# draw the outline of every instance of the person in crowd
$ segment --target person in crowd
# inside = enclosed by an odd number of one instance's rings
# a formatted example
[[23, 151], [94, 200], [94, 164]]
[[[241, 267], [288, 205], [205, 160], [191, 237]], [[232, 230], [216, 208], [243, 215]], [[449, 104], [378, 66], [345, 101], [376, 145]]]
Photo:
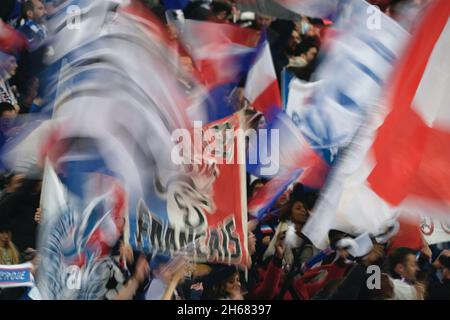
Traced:
[[442, 280], [436, 283], [430, 283], [427, 289], [426, 300], [450, 300], [450, 250], [443, 250], [433, 264], [434, 270], [439, 270], [441, 273]]
[[205, 21], [209, 21], [214, 19], [214, 15], [212, 11], [211, 10], [211, 6], [212, 0], [195, 0], [197, 1], [192, 1], [187, 5], [183, 11], [186, 19], [189, 19]]
[[34, 113], [42, 111], [43, 101], [41, 97], [39, 97], [39, 78], [35, 76], [30, 79], [26, 81], [23, 85], [18, 86], [18, 91], [20, 94], [18, 98], [19, 100], [19, 104], [21, 108], [21, 113]]
[[394, 295], [393, 288], [393, 284], [389, 276], [385, 273], [380, 274], [379, 284], [369, 288], [368, 285], [371, 274], [367, 272], [369, 266], [378, 266], [380, 271], [386, 255], [386, 245], [377, 243], [372, 240], [374, 242], [371, 250], [366, 254], [360, 257], [352, 257], [347, 253], [345, 253], [345, 259], [353, 258], [354, 262], [341, 282], [336, 281], [331, 285], [326, 285], [311, 299], [344, 300], [383, 300], [392, 299]]
[[0, 52], [0, 59], [2, 59], [0, 67], [0, 103], [10, 103], [15, 109], [17, 113], [20, 108], [18, 103], [16, 94], [14, 88], [10, 83], [10, 79], [16, 74], [17, 66], [18, 68], [17, 62], [15, 57], [10, 55], [6, 55]]
[[294, 55], [290, 59], [290, 66], [299, 67], [304, 67], [313, 62], [316, 57], [318, 53], [318, 48], [315, 44], [308, 41], [301, 41], [303, 42], [299, 43], [295, 51]]
[[[289, 208], [286, 214], [279, 219], [284, 223], [279, 224], [275, 233], [276, 234], [286, 230], [288, 224], [291, 225], [291, 230], [287, 232], [288, 238], [288, 247], [283, 258], [284, 265], [287, 265], [287, 268], [291, 268], [294, 262], [294, 256], [299, 255], [297, 263], [297, 267], [301, 267], [302, 264], [312, 257], [313, 253], [313, 247], [310, 241], [302, 235], [301, 231], [309, 216], [309, 211], [312, 207], [314, 203], [307, 203], [307, 194], [301, 184], [298, 184], [294, 189], [289, 200]], [[265, 253], [263, 258], [272, 256], [275, 249], [275, 239], [272, 239], [272, 242]], [[297, 252], [299, 250], [302, 252]]]
[[214, 16], [212, 20], [213, 22], [222, 23], [228, 23], [231, 16], [232, 8], [232, 6], [228, 3], [224, 1], [213, 1], [211, 5], [211, 10]]
[[302, 40], [300, 35], [296, 28], [295, 24], [291, 21], [277, 20], [277, 24], [276, 27], [280, 35], [275, 42], [271, 48], [273, 59], [275, 69], [280, 87], [281, 87], [281, 74], [284, 68], [289, 65], [291, 58], [295, 55], [295, 51], [297, 47]]
[[26, 0], [22, 7], [22, 20], [18, 29], [28, 40], [31, 49], [34, 49], [38, 47], [46, 37], [48, 32], [46, 26], [45, 27], [46, 15], [47, 15], [45, 7], [41, 0]]
[[[9, 138], [13, 133], [11, 129], [13, 128], [14, 120], [17, 117], [18, 109], [8, 102], [1, 102], [0, 105], [0, 151], [2, 150], [5, 144]], [[0, 158], [0, 170], [4, 170], [6, 169], [2, 158]]]
[[134, 271], [130, 277], [124, 282], [122, 287], [120, 288], [115, 296], [110, 298], [116, 300], [131, 300], [137, 296], [145, 281], [148, 280], [150, 269], [148, 262], [145, 255], [141, 254], [136, 261], [136, 265]]
[[253, 181], [250, 185], [249, 185], [247, 194], [248, 196], [249, 201], [268, 181], [268, 179], [264, 178], [259, 178], [254, 180]]
[[[112, 250], [110, 258], [105, 261], [105, 265], [106, 263], [108, 272], [105, 272], [105, 276], [107, 277], [106, 281], [104, 297], [107, 300], [111, 300], [115, 299], [118, 294], [123, 288], [125, 284], [129, 280], [131, 276], [130, 269], [133, 265], [134, 259], [133, 251], [129, 245], [126, 245], [121, 238], [116, 245]], [[35, 214], [40, 216], [40, 208], [39, 211]]]
[[18, 264], [19, 262], [19, 253], [16, 247], [11, 240], [11, 232], [8, 230], [2, 227], [0, 227], [0, 265], [11, 265]]
[[202, 297], [202, 300], [243, 300], [244, 296], [241, 290], [241, 285], [239, 273], [238, 269], [234, 266], [222, 265], [214, 265], [213, 270], [206, 278], [204, 282], [204, 289]]
[[409, 248], [403, 247], [399, 247], [392, 252], [389, 257], [389, 263], [390, 275], [391, 275], [394, 288], [394, 300], [420, 300], [424, 299], [425, 291], [424, 285], [418, 282], [417, 281], [417, 274], [419, 270], [417, 259], [417, 252]]
[[269, 260], [266, 268], [262, 267], [258, 268], [258, 280], [257, 284], [253, 287], [249, 293], [248, 298], [252, 300], [253, 299], [260, 299], [267, 300], [274, 299], [279, 290], [280, 290], [281, 280], [283, 276], [282, 263], [283, 258], [284, 254], [286, 248], [284, 242], [285, 234], [284, 232], [276, 235], [274, 248], [275, 248], [274, 254]]
[[263, 215], [255, 229], [254, 232], [256, 239], [256, 262], [260, 265], [265, 265], [263, 257], [275, 235], [275, 232], [280, 222], [280, 217], [285, 215], [290, 211], [289, 196], [289, 191], [287, 190], [276, 200], [274, 205], [265, 213]]
[[3, 123], [2, 126], [3, 129], [4, 127], [4, 122], [7, 122], [11, 120], [12, 119], [16, 118], [17, 114], [17, 110], [11, 103], [7, 102], [1, 102], [0, 105], [0, 118]]
[[37, 224], [34, 219], [36, 210], [39, 206], [40, 194], [42, 182], [39, 178], [28, 176], [23, 179], [23, 182], [17, 190], [0, 202], [0, 223], [9, 229], [12, 233], [12, 240], [17, 246], [20, 252], [22, 252], [28, 248], [36, 248], [36, 242]]

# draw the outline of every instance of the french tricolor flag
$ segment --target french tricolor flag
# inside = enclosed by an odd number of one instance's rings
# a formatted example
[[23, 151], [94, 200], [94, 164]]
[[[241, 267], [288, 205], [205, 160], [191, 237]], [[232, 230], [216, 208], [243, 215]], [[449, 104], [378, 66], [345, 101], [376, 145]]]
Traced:
[[178, 23], [182, 42], [193, 61], [195, 68], [195, 75], [197, 79], [203, 86], [207, 92], [206, 96], [207, 98], [203, 105], [208, 117], [205, 121], [210, 122], [229, 116], [236, 111], [233, 105], [227, 102], [226, 97], [230, 98], [234, 90], [245, 77], [248, 72], [257, 50], [258, 39], [260, 38], [259, 32], [255, 30], [242, 28], [233, 25], [216, 23], [207, 21], [199, 21], [186, 19], [183, 23]]
[[281, 174], [268, 182], [260, 189], [256, 193], [250, 200], [248, 206], [248, 212], [252, 215], [256, 217], [260, 220], [267, 211], [273, 204], [289, 186], [292, 183], [298, 178], [302, 171], [298, 169], [284, 174]]
[[318, 248], [325, 247], [328, 229], [337, 229], [345, 231], [367, 231], [374, 234], [382, 232], [383, 226], [390, 220], [420, 214], [436, 217], [442, 221], [450, 221], [450, 120], [448, 106], [450, 99], [449, 84], [450, 56], [450, 2], [446, 0], [436, 0], [428, 4], [421, 17], [387, 87], [385, 106], [387, 115], [384, 119], [380, 119], [383, 115], [379, 114], [362, 130], [358, 140], [347, 152], [347, 156], [335, 170], [320, 201], [316, 205], [314, 212], [302, 231]]
[[248, 74], [245, 88], [244, 95], [255, 109], [261, 112], [270, 120], [272, 108], [281, 108], [282, 103], [280, 91], [277, 80], [275, 69], [272, 58], [269, 44], [264, 34], [263, 34], [260, 40], [258, 53], [252, 66]]
[[265, 235], [271, 234], [275, 232], [274, 231], [270, 226], [266, 225], [262, 225], [260, 229], [261, 233]]
[[220, 85], [240, 80], [240, 76], [248, 71], [248, 67], [254, 55], [256, 45], [258, 44], [259, 35], [256, 30], [241, 28], [237, 26], [226, 24], [222, 24], [206, 21], [199, 21], [187, 19], [182, 23], [178, 23], [181, 39], [183, 44], [186, 48], [190, 55], [198, 72], [198, 77], [202, 84], [208, 88], [213, 88]]

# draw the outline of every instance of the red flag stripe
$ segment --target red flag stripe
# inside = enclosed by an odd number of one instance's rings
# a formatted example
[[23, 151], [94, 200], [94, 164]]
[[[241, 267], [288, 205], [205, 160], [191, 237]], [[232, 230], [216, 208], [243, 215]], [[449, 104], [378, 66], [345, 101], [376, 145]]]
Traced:
[[[406, 50], [406, 54], [394, 77], [394, 83], [389, 102], [389, 106], [392, 110], [381, 127], [372, 148], [376, 161], [376, 165], [368, 178], [370, 186], [378, 195], [391, 204], [398, 205], [413, 190], [417, 191], [417, 180], [416, 173], [426, 159], [430, 160], [425, 149], [430, 148], [430, 136], [433, 132], [413, 109], [412, 103], [434, 48], [440, 37], [450, 14], [450, 3], [446, 0], [437, 0], [430, 5], [413, 37], [412, 41]], [[441, 153], [441, 159], [446, 159], [446, 153]], [[389, 183], [385, 182], [389, 179]]]

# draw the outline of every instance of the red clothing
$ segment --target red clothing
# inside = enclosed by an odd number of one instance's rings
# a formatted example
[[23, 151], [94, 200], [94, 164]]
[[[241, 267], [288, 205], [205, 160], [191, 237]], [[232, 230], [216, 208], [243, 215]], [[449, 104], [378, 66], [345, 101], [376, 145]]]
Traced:
[[[304, 300], [308, 300], [321, 290], [328, 281], [343, 279], [350, 266], [348, 265], [342, 267], [334, 263], [317, 267], [306, 272], [303, 276], [295, 278], [293, 286], [299, 299]], [[280, 291], [282, 286], [281, 281], [281, 277], [283, 273], [280, 260], [275, 258], [269, 264], [266, 270], [262, 269], [259, 270], [259, 282], [253, 291], [249, 295], [249, 299], [257, 299], [268, 300], [276, 298]], [[294, 298], [289, 290], [283, 295], [283, 300], [291, 300]], [[323, 276], [319, 279], [314, 279], [315, 277], [319, 277], [323, 272]]]
[[[334, 280], [338, 280], [343, 279], [349, 268], [349, 265], [341, 266], [335, 263], [326, 265], [320, 266], [307, 271], [301, 278], [297, 279], [294, 283], [294, 287], [300, 299], [305, 300], [309, 300], [321, 290], [329, 281]], [[318, 277], [323, 273], [323, 277], [314, 281], [314, 278]]]
[[250, 292], [249, 299], [258, 299], [267, 300], [274, 299], [278, 293], [281, 288], [281, 277], [283, 273], [281, 266], [281, 260], [274, 258], [269, 264], [266, 269], [260, 268], [258, 271], [259, 279], [260, 279], [254, 290]]

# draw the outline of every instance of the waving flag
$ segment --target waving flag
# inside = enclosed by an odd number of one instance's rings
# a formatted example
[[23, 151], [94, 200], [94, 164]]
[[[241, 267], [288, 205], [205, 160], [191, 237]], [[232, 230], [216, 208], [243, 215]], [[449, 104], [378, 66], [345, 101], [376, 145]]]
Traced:
[[274, 65], [273, 62], [269, 44], [265, 38], [265, 35], [260, 39], [259, 51], [247, 77], [244, 95], [249, 101], [250, 105], [260, 112], [264, 113], [267, 119], [270, 119], [271, 115], [271, 108], [281, 108], [281, 97]]
[[146, 252], [170, 254], [180, 250], [194, 243], [196, 247], [195, 256], [195, 261], [241, 264], [245, 263], [247, 255], [246, 230], [247, 214], [245, 196], [245, 167], [242, 159], [244, 150], [243, 142], [239, 136], [234, 136], [234, 132], [240, 130], [239, 113], [207, 125], [204, 129], [219, 132], [227, 130], [231, 133], [230, 140], [220, 141], [214, 139], [211, 143], [224, 143], [226, 158], [225, 163], [210, 162], [205, 159], [199, 163], [192, 163], [185, 166], [175, 175], [170, 177], [165, 177], [153, 188], [149, 189], [145, 197], [139, 202], [137, 223], [131, 225], [132, 243], [136, 243]]
[[312, 188], [320, 188], [323, 184], [329, 169], [329, 165], [321, 150], [313, 148], [289, 116], [280, 110], [275, 111], [267, 129], [258, 129], [258, 134], [254, 136], [250, 136], [249, 142], [247, 162], [247, 171], [257, 176], [272, 178], [278, 175], [283, 175], [294, 172], [298, 169], [303, 170], [298, 181]]
[[235, 111], [234, 107], [225, 99], [230, 96], [239, 83], [246, 75], [254, 58], [256, 48], [260, 35], [258, 31], [250, 29], [246, 29], [231, 25], [200, 21], [191, 20], [187, 20], [183, 23], [179, 23], [180, 35], [183, 43], [193, 60], [194, 65], [197, 72], [196, 77], [205, 87], [207, 91], [204, 107], [208, 116], [206, 122], [211, 122], [230, 115]]
[[[329, 166], [336, 161], [335, 154], [339, 154], [340, 149], [347, 147], [354, 137], [367, 117], [381, 101], [382, 88], [393, 70], [394, 64], [400, 53], [407, 38], [407, 32], [391, 19], [380, 13], [382, 28], [370, 30], [367, 26], [367, 9], [370, 5], [364, 1], [350, 3], [348, 14], [340, 17], [337, 26], [342, 31], [328, 43], [325, 58], [318, 71], [318, 79], [322, 84], [315, 87], [305, 106], [299, 128], [287, 116], [277, 115], [269, 128], [278, 130], [280, 139], [280, 147], [279, 168], [303, 168], [304, 170], [300, 178], [303, 183], [314, 188], [320, 187], [325, 180]], [[256, 175], [261, 176], [260, 168], [265, 166], [249, 164], [248, 170]], [[250, 142], [250, 150], [261, 147], [256, 143]]]
[[350, 3], [347, 14], [340, 17], [337, 24], [340, 33], [331, 39], [327, 46], [324, 59], [318, 70], [318, 80], [323, 80], [322, 84], [315, 89], [310, 100], [312, 107], [308, 107], [304, 114], [304, 120], [300, 127], [302, 132], [312, 145], [319, 148], [342, 148], [349, 144], [365, 119], [380, 102], [383, 86], [393, 70], [395, 61], [399, 56], [408, 37], [407, 33], [399, 24], [380, 12], [380, 28], [368, 28], [367, 23], [367, 10], [370, 5], [364, 1], [356, 1]]
[[[71, 164], [60, 159], [59, 164], [64, 166], [69, 165], [73, 168], [65, 168], [65, 182], [58, 177], [52, 165], [47, 162], [43, 186], [41, 206], [43, 213], [39, 241], [42, 260], [38, 273], [38, 287], [40, 292], [45, 299], [102, 299], [105, 294], [105, 286], [104, 279], [98, 275], [107, 271], [103, 262], [122, 235], [125, 222], [125, 193], [117, 180], [110, 176], [99, 174], [98, 161], [87, 159], [80, 161], [78, 154], [77, 159]], [[75, 280], [72, 270], [77, 270]]]
[[256, 193], [250, 200], [248, 206], [248, 212], [259, 219], [261, 219], [266, 210], [270, 208], [273, 204], [289, 186], [292, 183], [297, 180], [302, 170], [296, 170], [291, 173], [283, 174], [274, 178], [268, 182], [260, 189]]
[[[305, 234], [318, 246], [326, 246], [326, 234], [330, 228], [337, 228], [345, 231], [377, 233], [387, 220], [395, 218], [402, 209], [409, 213], [417, 213], [434, 216], [448, 224], [450, 179], [448, 146], [450, 142], [448, 115], [445, 108], [445, 101], [449, 100], [448, 85], [449, 56], [450, 50], [449, 44], [450, 26], [449, 22], [450, 2], [438, 0], [430, 3], [427, 7], [397, 68], [389, 85], [385, 110], [374, 116], [367, 126], [361, 130], [359, 138], [352, 146], [347, 156], [337, 168], [325, 192], [304, 229]], [[383, 115], [388, 114], [383, 123]]]
[[14, 54], [21, 51], [26, 50], [28, 42], [22, 34], [14, 29], [9, 25], [0, 20], [0, 51], [7, 53]]
[[[45, 219], [40, 236], [39, 247], [42, 257], [38, 286], [44, 298], [61, 299], [98, 299], [104, 297], [105, 281], [100, 275], [105, 273], [104, 261], [121, 235], [129, 241], [124, 224], [127, 219], [131, 229], [137, 225], [139, 204], [142, 198], [149, 203], [149, 194], [155, 194], [163, 186], [170, 189], [168, 193], [178, 200], [175, 184], [171, 179], [178, 176], [177, 169], [171, 160], [170, 153], [173, 146], [171, 135], [174, 129], [191, 127], [188, 111], [190, 100], [176, 79], [178, 56], [166, 40], [159, 25], [136, 2], [124, 7], [105, 0], [85, 1], [65, 1], [49, 23], [54, 54], [48, 59], [52, 66], [58, 66], [59, 72], [45, 84], [51, 89], [47, 96], [55, 96], [52, 106], [53, 118], [35, 130], [39, 135], [30, 134], [15, 148], [8, 149], [11, 154], [26, 150], [14, 159], [25, 156], [26, 160], [41, 164], [44, 157], [48, 157], [44, 184], [42, 201]], [[59, 28], [67, 23], [66, 7], [75, 4], [82, 6], [85, 12], [80, 27], [69, 38], [67, 28]], [[28, 149], [23, 147], [34, 143], [33, 148]], [[170, 211], [176, 215], [183, 211]]]

